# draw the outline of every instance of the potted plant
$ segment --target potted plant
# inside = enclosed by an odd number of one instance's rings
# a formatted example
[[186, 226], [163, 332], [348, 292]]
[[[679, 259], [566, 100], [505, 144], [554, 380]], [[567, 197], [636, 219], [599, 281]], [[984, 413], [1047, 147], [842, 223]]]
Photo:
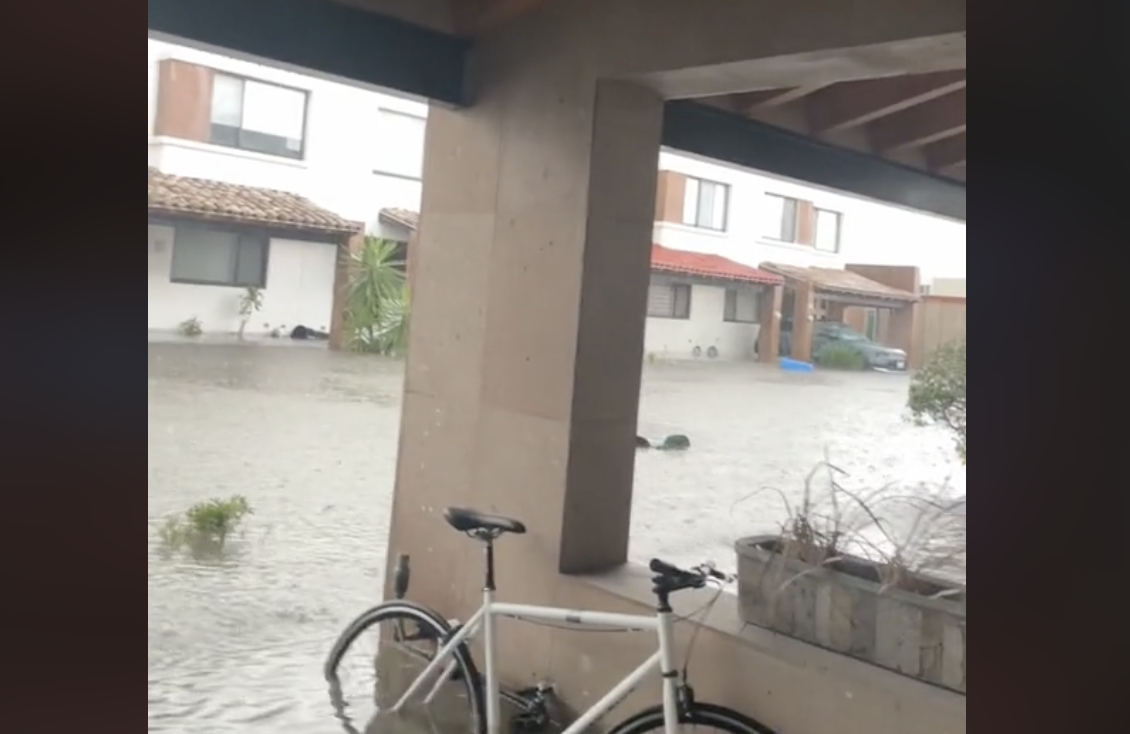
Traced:
[[[896, 494], [888, 488], [865, 494], [849, 490], [840, 483], [841, 472], [824, 463], [808, 477], [802, 503], [795, 507], [786, 501], [788, 519], [778, 534], [742, 538], [737, 544], [741, 610], [743, 621], [952, 690], [966, 693], [966, 588], [960, 581], [935, 572], [954, 568], [964, 556], [964, 499]], [[830, 480], [827, 496], [817, 496], [813, 482], [825, 469]]]

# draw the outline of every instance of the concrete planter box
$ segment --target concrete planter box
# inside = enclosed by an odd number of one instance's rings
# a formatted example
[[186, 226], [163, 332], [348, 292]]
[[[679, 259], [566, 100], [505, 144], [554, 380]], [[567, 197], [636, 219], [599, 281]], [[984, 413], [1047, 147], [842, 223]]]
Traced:
[[[915, 576], [925, 593], [921, 595], [897, 589], [883, 591], [875, 563], [847, 556], [837, 567], [851, 572], [829, 568], [816, 570], [807, 563], [781, 555], [782, 540], [774, 535], [743, 539], [736, 544], [739, 561], [739, 592], [743, 621], [931, 683], [966, 694], [966, 588], [928, 576]], [[960, 592], [956, 597], [940, 599], [929, 598], [946, 589]]]

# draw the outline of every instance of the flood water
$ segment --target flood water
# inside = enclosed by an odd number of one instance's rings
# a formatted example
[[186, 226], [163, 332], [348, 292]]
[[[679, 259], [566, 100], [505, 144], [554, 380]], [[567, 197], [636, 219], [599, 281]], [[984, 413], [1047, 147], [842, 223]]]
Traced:
[[[295, 346], [212, 346], [150, 343], [148, 351], [148, 731], [205, 734], [268, 732], [275, 734], [338, 734], [321, 676], [322, 659], [342, 626], [380, 597], [396, 457], [403, 372], [398, 363]], [[646, 368], [641, 432], [649, 438], [688, 433], [695, 447], [685, 454], [642, 453], [638, 465], [632, 552], [637, 561], [659, 556], [690, 564], [713, 558], [723, 567], [734, 565], [732, 543], [741, 536], [775, 530], [787, 514], [778, 495], [770, 491], [742, 501], [761, 487], [774, 487], [796, 499], [810, 470], [828, 453], [854, 487], [950, 483], [963, 493], [965, 472], [954, 462], [952, 445], [941, 432], [909, 426], [903, 418], [908, 378], [882, 374], [791, 376], [753, 365], [689, 364]], [[244, 494], [256, 511], [224, 564], [200, 563], [164, 553], [157, 537], [163, 519], [203, 499]]]

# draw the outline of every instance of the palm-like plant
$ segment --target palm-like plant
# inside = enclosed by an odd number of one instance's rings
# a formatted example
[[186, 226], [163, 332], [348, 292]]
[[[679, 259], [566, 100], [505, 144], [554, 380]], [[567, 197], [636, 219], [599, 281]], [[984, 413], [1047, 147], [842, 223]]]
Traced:
[[367, 238], [361, 250], [351, 254], [347, 317], [347, 330], [350, 348], [357, 351], [398, 357], [406, 351], [409, 317], [407, 286], [404, 269], [406, 265], [400, 256], [398, 243], [378, 238]]

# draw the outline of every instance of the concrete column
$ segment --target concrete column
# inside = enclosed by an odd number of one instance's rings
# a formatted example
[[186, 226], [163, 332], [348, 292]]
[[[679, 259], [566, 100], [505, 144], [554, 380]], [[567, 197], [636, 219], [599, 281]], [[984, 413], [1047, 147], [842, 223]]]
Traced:
[[815, 289], [811, 283], [797, 282], [795, 288], [795, 297], [793, 318], [792, 345], [792, 358], [804, 362], [812, 362], [812, 350], [813, 332], [816, 308], [816, 298]]
[[477, 605], [482, 561], [473, 542], [448, 529], [441, 515], [446, 506], [465, 506], [519, 518], [529, 525], [530, 536], [499, 543], [499, 564], [511, 598], [549, 602], [559, 574], [599, 570], [624, 563], [627, 557], [663, 101], [653, 91], [629, 83], [588, 80], [577, 70], [509, 59], [493, 48], [477, 106], [458, 111], [433, 107], [427, 131], [422, 216], [413, 263], [413, 316], [390, 554], [412, 553], [416, 572], [412, 596], [455, 615]]
[[761, 328], [758, 346], [758, 355], [760, 363], [777, 364], [780, 355], [782, 313], [784, 297], [784, 286], [765, 286], [762, 290], [760, 297], [760, 320]]

